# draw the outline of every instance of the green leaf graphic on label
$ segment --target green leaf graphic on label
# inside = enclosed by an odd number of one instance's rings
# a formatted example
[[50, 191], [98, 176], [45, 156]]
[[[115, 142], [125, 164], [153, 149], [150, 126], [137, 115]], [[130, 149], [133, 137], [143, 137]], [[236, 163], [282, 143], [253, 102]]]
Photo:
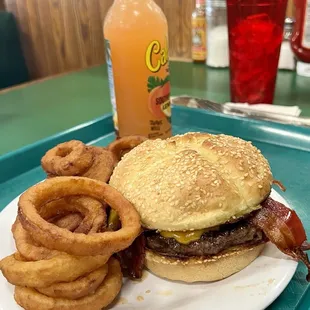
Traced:
[[147, 83], [148, 91], [149, 92], [150, 92], [155, 88], [159, 86], [165, 85], [164, 84], [164, 80], [161, 79], [161, 78], [154, 76], [150, 76], [148, 79], [148, 85]]
[[168, 74], [165, 79], [163, 81], [163, 85], [170, 81], [170, 77]]

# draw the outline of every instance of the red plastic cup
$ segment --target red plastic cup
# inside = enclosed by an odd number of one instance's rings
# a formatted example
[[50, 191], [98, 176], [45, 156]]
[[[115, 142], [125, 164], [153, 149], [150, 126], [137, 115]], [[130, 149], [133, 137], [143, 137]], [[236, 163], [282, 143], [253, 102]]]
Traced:
[[231, 98], [232, 102], [251, 103], [249, 104], [262, 103], [267, 103], [271, 104], [273, 102], [277, 72], [280, 50], [283, 37], [283, 31], [287, 2], [287, 0], [227, 0], [227, 11], [229, 38], [230, 70], [230, 82]]

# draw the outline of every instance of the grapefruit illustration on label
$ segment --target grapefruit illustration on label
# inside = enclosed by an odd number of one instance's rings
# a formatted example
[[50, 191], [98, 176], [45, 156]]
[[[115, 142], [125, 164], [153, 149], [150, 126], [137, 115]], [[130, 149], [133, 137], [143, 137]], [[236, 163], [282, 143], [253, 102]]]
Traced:
[[148, 107], [151, 112], [156, 118], [161, 119], [165, 117], [170, 121], [171, 115], [170, 91], [170, 86], [169, 75], [164, 79], [162, 79], [156, 76], [150, 76], [148, 79], [148, 83], [147, 85], [149, 94]]

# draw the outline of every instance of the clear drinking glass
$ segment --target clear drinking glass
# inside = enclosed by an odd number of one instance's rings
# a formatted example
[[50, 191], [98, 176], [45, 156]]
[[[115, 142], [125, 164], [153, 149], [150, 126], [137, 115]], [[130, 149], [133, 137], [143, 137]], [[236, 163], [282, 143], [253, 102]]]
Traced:
[[260, 103], [273, 103], [280, 50], [283, 37], [283, 32], [287, 0], [227, 0], [227, 16], [229, 36], [230, 76], [231, 102], [246, 102], [251, 104]]

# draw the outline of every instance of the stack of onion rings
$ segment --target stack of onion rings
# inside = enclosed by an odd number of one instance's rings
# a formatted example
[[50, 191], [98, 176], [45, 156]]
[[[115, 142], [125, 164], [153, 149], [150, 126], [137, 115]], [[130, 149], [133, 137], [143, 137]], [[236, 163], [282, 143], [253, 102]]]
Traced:
[[[26, 191], [20, 198], [18, 216], [12, 227], [13, 234], [18, 252], [1, 260], [0, 269], [10, 284], [16, 285], [15, 296], [17, 303], [26, 309], [47, 309], [54, 310], [58, 309], [77, 310], [91, 309], [98, 310], [112, 302], [122, 286], [122, 275], [118, 261], [110, 258], [113, 254], [130, 246], [140, 232], [140, 218], [134, 207], [116, 190], [103, 182], [83, 177], [54, 177], [36, 185]], [[122, 226], [119, 230], [112, 232], [101, 232], [106, 227], [107, 217], [105, 211], [107, 204], [119, 215]], [[74, 221], [73, 225], [69, 222], [71, 217]]]

